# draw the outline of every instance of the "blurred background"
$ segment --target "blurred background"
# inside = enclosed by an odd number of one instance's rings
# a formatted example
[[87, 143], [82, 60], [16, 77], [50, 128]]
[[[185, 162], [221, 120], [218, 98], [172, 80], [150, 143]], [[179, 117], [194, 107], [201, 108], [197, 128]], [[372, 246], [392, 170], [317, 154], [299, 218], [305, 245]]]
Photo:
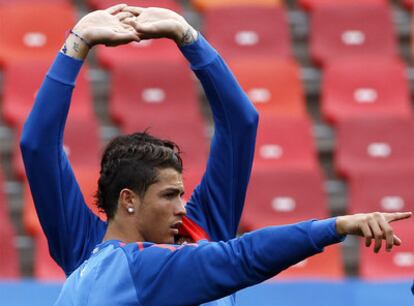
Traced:
[[[221, 54], [260, 113], [260, 119], [254, 166], [239, 233], [265, 226], [360, 212], [383, 211], [414, 211], [414, 121], [412, 111], [414, 80], [412, 36], [412, 13], [414, 1], [360, 0], [199, 0], [185, 1], [163, 0], [123, 0], [130, 5], [167, 7], [184, 15]], [[93, 211], [100, 153], [104, 145], [114, 136], [148, 128], [154, 135], [176, 140], [184, 152], [186, 194], [190, 194], [203, 172], [213, 128], [210, 111], [204, 94], [174, 43], [162, 40], [133, 43], [118, 48], [95, 47], [77, 81], [65, 134], [65, 147], [87, 202]], [[119, 2], [112, 0], [0, 0], [0, 244], [0, 305], [52, 305], [65, 277], [49, 256], [47, 244], [36, 216], [18, 146], [22, 126], [48, 68], [76, 20], [90, 11], [108, 7]], [[389, 253], [374, 254], [357, 239], [348, 238], [340, 245], [328, 247], [325, 252], [300, 263], [266, 283], [244, 291], [238, 296], [238, 305], [338, 306], [347, 305], [414, 306], [410, 288], [414, 275], [414, 219], [394, 225], [404, 244]]]

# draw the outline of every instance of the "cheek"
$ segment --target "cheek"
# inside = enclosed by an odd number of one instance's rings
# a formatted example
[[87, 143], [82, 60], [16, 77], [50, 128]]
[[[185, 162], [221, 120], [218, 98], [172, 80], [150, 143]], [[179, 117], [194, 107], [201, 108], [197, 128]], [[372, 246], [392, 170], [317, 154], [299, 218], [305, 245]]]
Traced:
[[172, 204], [167, 201], [159, 201], [156, 203], [152, 203], [145, 207], [142, 212], [142, 216], [143, 216], [145, 221], [144, 222], [151, 224], [158, 224], [162, 222], [166, 222], [173, 215]]

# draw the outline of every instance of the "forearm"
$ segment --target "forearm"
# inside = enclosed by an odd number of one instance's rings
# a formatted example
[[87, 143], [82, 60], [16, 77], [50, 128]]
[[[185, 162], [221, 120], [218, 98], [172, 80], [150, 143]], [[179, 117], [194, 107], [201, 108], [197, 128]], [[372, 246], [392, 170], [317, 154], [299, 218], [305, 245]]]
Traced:
[[22, 137], [22, 149], [36, 148], [36, 146], [51, 145], [57, 145], [62, 143], [63, 137], [63, 130], [70, 104], [73, 89], [75, 81], [83, 63], [82, 61], [69, 57], [59, 52], [38, 92], [31, 112], [25, 124]]
[[[151, 305], [194, 305], [220, 298], [241, 289], [261, 282], [306, 258], [322, 251], [325, 246], [341, 241], [341, 237], [334, 232], [335, 220], [326, 220], [324, 221], [304, 222], [292, 225], [277, 227], [271, 227], [253, 232], [227, 242], [211, 243], [206, 243], [197, 247], [191, 246], [182, 246], [175, 250], [168, 250], [151, 247], [143, 251], [139, 265], [133, 265], [133, 273], [136, 277], [137, 291], [142, 292], [141, 303]], [[156, 279], [161, 281], [149, 281]], [[170, 298], [165, 300], [166, 295]]]
[[[235, 236], [242, 210], [253, 159], [258, 119], [258, 114], [227, 66], [216, 52], [201, 35], [195, 44], [180, 48], [191, 64], [192, 68], [201, 82], [209, 101], [213, 114], [215, 126], [215, 132], [212, 140], [210, 154], [206, 174], [193, 200], [199, 202], [203, 202], [208, 206], [200, 217], [207, 214], [216, 226], [211, 235], [215, 240], [227, 240]], [[196, 214], [197, 207], [190, 206], [188, 212]], [[214, 190], [215, 195], [209, 195], [209, 190]], [[200, 223], [206, 223], [201, 220], [195, 220]], [[208, 189], [203, 187], [209, 185]]]

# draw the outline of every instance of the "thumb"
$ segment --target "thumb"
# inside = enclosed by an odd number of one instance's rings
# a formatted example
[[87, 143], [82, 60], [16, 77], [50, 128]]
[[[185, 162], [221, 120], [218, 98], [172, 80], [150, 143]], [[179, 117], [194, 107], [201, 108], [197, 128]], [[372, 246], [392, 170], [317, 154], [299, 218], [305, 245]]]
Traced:
[[399, 212], [395, 213], [385, 213], [384, 216], [386, 221], [388, 222], [392, 222], [396, 221], [410, 218], [412, 216], [412, 212]]

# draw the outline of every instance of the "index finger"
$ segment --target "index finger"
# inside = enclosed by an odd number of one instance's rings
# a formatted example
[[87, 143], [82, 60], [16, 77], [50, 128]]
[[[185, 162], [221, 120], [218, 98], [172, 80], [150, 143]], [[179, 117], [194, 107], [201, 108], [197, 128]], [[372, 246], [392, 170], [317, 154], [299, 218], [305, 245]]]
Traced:
[[398, 212], [396, 213], [385, 213], [384, 216], [386, 221], [388, 222], [399, 221], [397, 220], [407, 219], [411, 217], [412, 216], [412, 212]]
[[119, 5], [115, 5], [110, 7], [105, 10], [106, 11], [111, 14], [114, 14], [122, 10], [126, 7], [127, 7], [127, 4], [117, 4]]
[[138, 16], [143, 12], [145, 8], [141, 7], [131, 6], [125, 6], [127, 7], [123, 8], [123, 11], [132, 13], [133, 14], [136, 16]]

